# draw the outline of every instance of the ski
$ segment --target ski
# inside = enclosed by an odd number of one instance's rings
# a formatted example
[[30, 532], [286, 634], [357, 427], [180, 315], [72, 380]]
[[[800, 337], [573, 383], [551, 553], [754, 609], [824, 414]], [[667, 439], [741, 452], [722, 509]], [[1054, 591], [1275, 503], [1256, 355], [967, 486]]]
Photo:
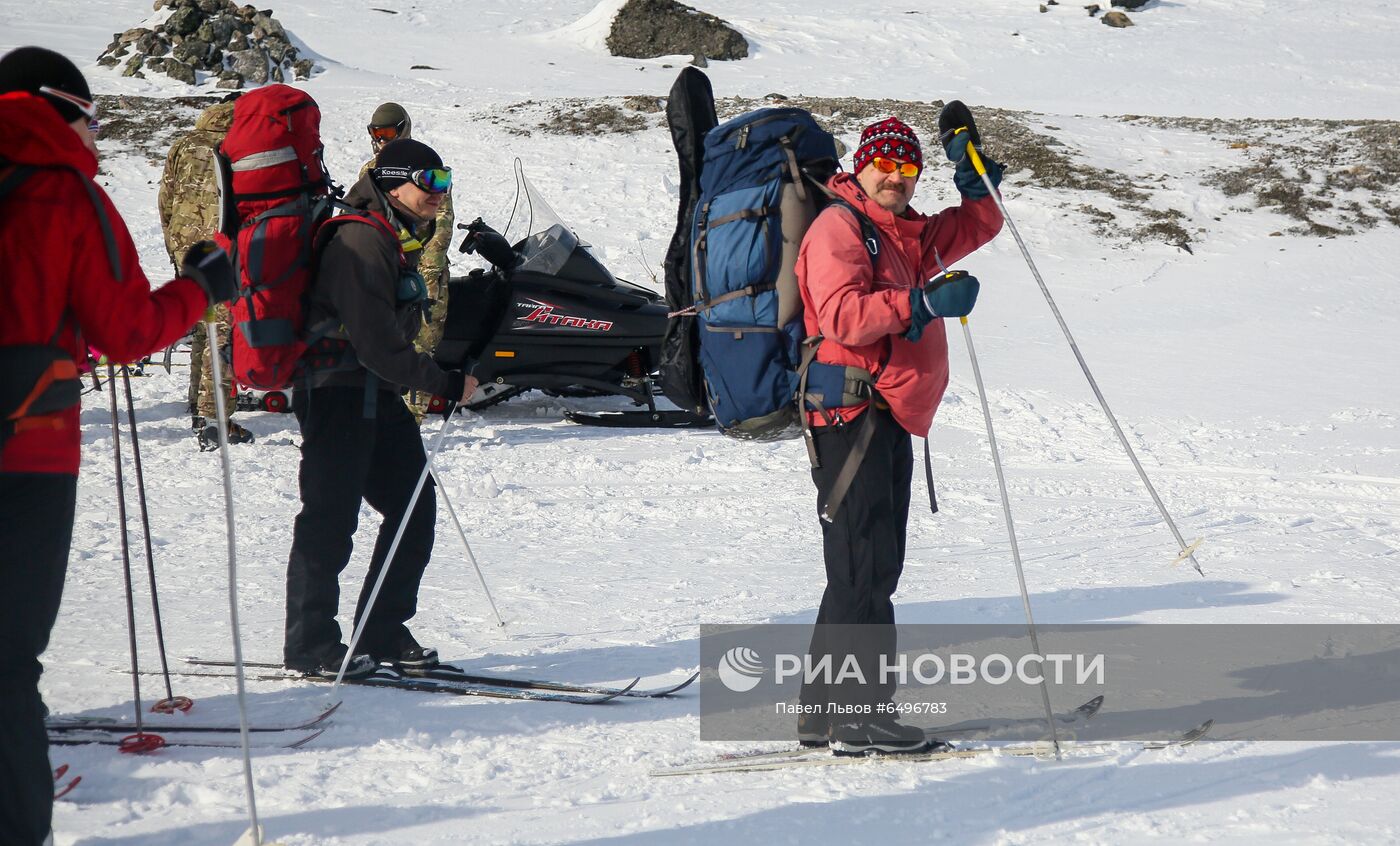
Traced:
[[[679, 683], [667, 687], [639, 690], [629, 686], [624, 688], [486, 674], [470, 673], [454, 665], [440, 664], [437, 668], [421, 671], [398, 668], [407, 677], [473, 683], [518, 688], [589, 694], [613, 694], [635, 698], [660, 698], [670, 696], [688, 687], [699, 678], [698, 671]], [[192, 657], [184, 659], [187, 663], [198, 666], [221, 667], [232, 667], [234, 662]], [[281, 665], [268, 662], [245, 662], [245, 666], [258, 669], [281, 669]]]
[[[451, 694], [506, 699], [589, 705], [603, 704], [624, 695], [641, 680], [636, 678], [626, 687], [599, 694], [541, 690], [462, 681], [456, 681], [410, 676], [392, 668], [380, 666], [372, 675], [355, 679], [343, 679], [346, 684], [430, 693]], [[333, 683], [333, 679], [289, 673], [257, 677], [261, 679], [300, 679], [320, 683]]]
[[[679, 683], [661, 688], [638, 690], [629, 686], [625, 689], [603, 686], [472, 673], [467, 672], [456, 666], [444, 664], [422, 673], [423, 677], [442, 680], [489, 684], [517, 688], [597, 694], [616, 694], [620, 696], [639, 698], [661, 698], [670, 696], [694, 683], [699, 677], [698, 671]], [[419, 672], [407, 671], [410, 676], [419, 677]]]
[[83, 780], [81, 775], [75, 776], [67, 781], [60, 783], [69, 770], [69, 764], [62, 764], [53, 771], [54, 785], [54, 799], [56, 800], [65, 796], [73, 790]]
[[[1023, 723], [1027, 724], [1040, 723], [1038, 719], [1019, 721], [1010, 719], [978, 722], [968, 722], [945, 726], [924, 728], [925, 736], [930, 739], [945, 738], [950, 735], [1001, 730]], [[829, 753], [826, 746], [791, 748], [773, 751], [756, 751], [729, 753], [719, 756], [716, 762], [754, 762], [792, 758]], [[1087, 721], [1097, 714], [1103, 704], [1104, 696], [1099, 695], [1079, 706], [1071, 712], [1055, 715], [1058, 723], [1069, 726]]]
[[[49, 745], [84, 745], [91, 744], [111, 746], [121, 746], [124, 739], [116, 733], [101, 731], [89, 731], [75, 730], [48, 734]], [[160, 734], [164, 741], [163, 746], [174, 747], [218, 748], [241, 748], [241, 738], [220, 739], [200, 734], [186, 738], [178, 736], [178, 732]], [[322, 734], [327, 729], [321, 728], [288, 742], [282, 738], [268, 743], [264, 737], [252, 742], [253, 748], [273, 748], [292, 749], [299, 748]], [[239, 730], [235, 728], [231, 731], [235, 733]]]
[[[46, 728], [51, 733], [82, 731], [122, 732], [129, 733], [137, 731], [137, 727], [134, 723], [115, 721], [108, 718], [90, 717], [49, 717], [46, 721]], [[171, 722], [143, 721], [141, 729], [155, 733], [171, 732], [210, 733], [240, 732], [240, 725], [188, 725]], [[305, 731], [315, 728], [331, 717], [342, 704], [337, 701], [312, 719], [298, 724], [270, 725], [250, 725], [248, 730], [255, 733]]]
[[[603, 704], [625, 695], [639, 683], [640, 677], [621, 688], [609, 688], [605, 693], [590, 693], [515, 687], [492, 683], [482, 683], [408, 675], [392, 667], [380, 666], [374, 673], [366, 677], [343, 680], [345, 684], [422, 692], [586, 705]], [[264, 671], [248, 677], [260, 681], [307, 681], [315, 683], [334, 683], [333, 679], [283, 669], [278, 665], [245, 662], [246, 667]], [[181, 673], [185, 675], [224, 676], [230, 673]]]
[[[680, 776], [740, 772], [762, 772], [796, 767], [841, 765], [865, 763], [913, 763], [984, 757], [1048, 757], [1053, 754], [1052, 747], [1044, 743], [945, 749], [927, 752], [904, 754], [880, 754], [861, 756], [842, 756], [833, 754], [797, 756], [770, 760], [716, 762], [650, 771], [652, 777]], [[1152, 751], [1176, 748], [1194, 743], [1207, 735], [1214, 720], [1208, 721], [1170, 740], [1134, 742], [1127, 741], [1075, 742], [1061, 744], [1062, 749], [1074, 758], [1077, 753], [1110, 754], [1131, 743], [1126, 751]]]

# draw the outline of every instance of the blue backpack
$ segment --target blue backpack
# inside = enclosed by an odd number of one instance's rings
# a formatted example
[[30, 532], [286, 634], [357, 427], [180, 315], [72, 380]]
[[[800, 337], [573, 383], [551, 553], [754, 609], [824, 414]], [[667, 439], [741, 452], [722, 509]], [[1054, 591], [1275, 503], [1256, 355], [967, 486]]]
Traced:
[[[717, 126], [706, 133], [697, 204], [691, 234], [694, 306], [699, 330], [699, 354], [709, 405], [722, 432], [738, 439], [766, 441], [796, 437], [806, 429], [804, 409], [825, 413], [825, 408], [856, 404], [870, 397], [874, 378], [865, 370], [814, 362], [818, 338], [804, 339], [803, 309], [794, 269], [803, 236], [821, 209], [832, 202], [847, 204], [830, 196], [823, 182], [838, 168], [836, 141], [804, 109], [772, 108], [747, 113]], [[848, 206], [859, 222], [873, 262], [880, 242], [871, 221]]]

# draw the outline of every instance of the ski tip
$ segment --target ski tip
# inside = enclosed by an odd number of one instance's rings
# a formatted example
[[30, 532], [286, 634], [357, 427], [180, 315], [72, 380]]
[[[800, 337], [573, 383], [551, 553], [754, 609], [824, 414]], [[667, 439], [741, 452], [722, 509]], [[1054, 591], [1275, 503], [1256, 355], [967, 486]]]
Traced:
[[288, 744], [286, 748], [296, 749], [301, 748], [324, 733], [327, 729], [323, 728], [313, 732], [302, 738], [290, 744]]
[[82, 775], [76, 776], [65, 784], [55, 790], [54, 797], [55, 800], [61, 799], [73, 791], [82, 781]]

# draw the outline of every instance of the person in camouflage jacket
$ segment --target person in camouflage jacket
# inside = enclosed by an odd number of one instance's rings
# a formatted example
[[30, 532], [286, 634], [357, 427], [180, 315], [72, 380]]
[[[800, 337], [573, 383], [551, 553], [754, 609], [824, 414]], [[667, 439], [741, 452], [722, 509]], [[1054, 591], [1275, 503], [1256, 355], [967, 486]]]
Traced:
[[[436, 216], [436, 228], [431, 239], [421, 245], [418, 269], [425, 281], [428, 292], [427, 306], [424, 310], [424, 326], [413, 343], [419, 352], [431, 354], [441, 339], [447, 310], [450, 269], [447, 254], [453, 231], [454, 216], [452, 198], [449, 191]], [[388, 102], [377, 107], [367, 127], [374, 156], [361, 167], [358, 177], [361, 181], [376, 166], [378, 154], [385, 144], [397, 138], [411, 138], [412, 126], [411, 118], [400, 104]], [[420, 421], [425, 414], [429, 397], [418, 396], [411, 406]], [[403, 245], [406, 251], [411, 251], [413, 243]]]
[[[194, 130], [177, 139], [168, 152], [158, 195], [158, 206], [167, 252], [178, 271], [180, 259], [193, 244], [212, 237], [218, 226], [219, 202], [215, 161], [216, 149], [232, 125], [234, 104], [231, 98], [206, 108], [197, 118]], [[194, 431], [202, 449], [217, 446], [217, 429], [206, 423], [216, 416], [212, 362], [207, 355], [208, 343], [205, 323], [195, 324], [191, 337], [189, 403]], [[231, 319], [227, 304], [220, 303], [214, 310], [221, 348], [230, 341]], [[252, 436], [246, 429], [229, 421], [229, 439], [231, 443], [252, 442]], [[231, 396], [231, 366], [223, 370], [225, 396]]]

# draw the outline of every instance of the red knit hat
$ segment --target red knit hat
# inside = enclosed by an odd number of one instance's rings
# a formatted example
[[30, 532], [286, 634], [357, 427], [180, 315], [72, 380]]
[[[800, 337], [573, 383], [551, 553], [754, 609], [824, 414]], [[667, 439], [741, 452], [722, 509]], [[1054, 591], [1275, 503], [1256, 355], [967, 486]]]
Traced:
[[859, 146], [854, 154], [854, 172], [858, 174], [876, 156], [908, 162], [918, 165], [922, 170], [922, 154], [919, 140], [913, 129], [897, 118], [890, 117], [867, 126], [862, 132]]

